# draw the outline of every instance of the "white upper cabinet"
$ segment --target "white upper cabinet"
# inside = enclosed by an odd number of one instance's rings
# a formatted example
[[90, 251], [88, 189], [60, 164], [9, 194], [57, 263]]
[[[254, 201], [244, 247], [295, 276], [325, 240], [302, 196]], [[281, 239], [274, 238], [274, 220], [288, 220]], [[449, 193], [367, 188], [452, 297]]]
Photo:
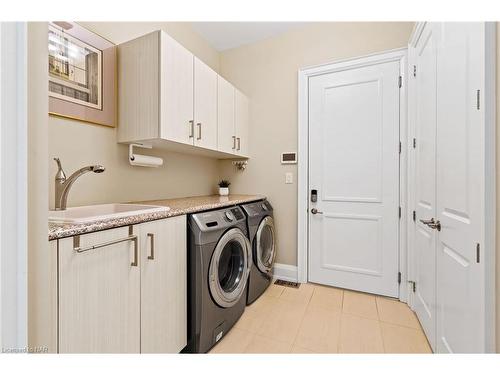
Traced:
[[195, 56], [194, 61], [194, 117], [195, 129], [194, 133], [195, 145], [200, 147], [217, 150], [217, 73], [197, 58]]
[[[248, 145], [247, 132], [248, 100], [229, 83], [221, 79], [217, 73], [163, 31], [156, 31], [118, 45], [118, 142], [123, 143], [141, 142], [178, 152], [193, 153], [218, 158], [241, 158], [247, 156]], [[218, 83], [222, 84], [223, 92], [218, 92]], [[218, 105], [220, 99], [225, 102]]]
[[235, 122], [236, 144], [236, 153], [242, 156], [248, 156], [249, 152], [249, 144], [248, 140], [249, 136], [249, 101], [247, 97], [242, 93], [239, 90], [235, 89]]
[[193, 66], [193, 54], [165, 33], [161, 33], [161, 59], [160, 68], [161, 72], [160, 99], [161, 138], [188, 144], [193, 144], [192, 124], [193, 118], [193, 87], [194, 83]]
[[218, 80], [218, 150], [229, 153], [235, 153], [236, 147], [235, 120], [235, 90], [233, 86], [219, 75]]

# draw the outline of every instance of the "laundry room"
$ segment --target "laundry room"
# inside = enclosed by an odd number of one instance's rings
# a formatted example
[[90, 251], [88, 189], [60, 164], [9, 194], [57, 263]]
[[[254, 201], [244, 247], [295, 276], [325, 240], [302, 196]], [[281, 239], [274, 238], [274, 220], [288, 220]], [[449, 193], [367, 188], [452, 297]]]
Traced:
[[[497, 242], [497, 163], [499, 64], [498, 15], [485, 9], [470, 19], [467, 9], [460, 19], [435, 18], [431, 11], [406, 15], [369, 14], [365, 16], [330, 17], [311, 4], [313, 16], [301, 15], [305, 4], [286, 14], [269, 4], [269, 17], [264, 17], [259, 4], [248, 5], [256, 14], [228, 13], [191, 15], [188, 3], [173, 6], [158, 3], [141, 15], [93, 17], [90, 9], [102, 6], [90, 0], [81, 15], [58, 13], [50, 9], [34, 18], [22, 12], [0, 21], [1, 137], [0, 360], [17, 361], [15, 354], [29, 354], [27, 358], [71, 359], [83, 353], [89, 356], [123, 354], [139, 363], [155, 358], [183, 369], [185, 361], [219, 364], [225, 359], [282, 361], [289, 357], [302, 361], [372, 358], [405, 358], [412, 367], [416, 357], [433, 364], [437, 354], [476, 355], [500, 353], [500, 254]], [[480, 356], [498, 365], [499, 355]]]

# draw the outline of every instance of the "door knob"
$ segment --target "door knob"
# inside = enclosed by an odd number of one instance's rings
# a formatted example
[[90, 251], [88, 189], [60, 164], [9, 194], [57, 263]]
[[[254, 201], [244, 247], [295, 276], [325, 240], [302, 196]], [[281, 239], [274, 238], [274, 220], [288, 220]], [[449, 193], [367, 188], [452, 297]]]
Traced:
[[428, 224], [429, 227], [433, 229], [438, 229], [436, 230], [441, 231], [441, 224], [439, 220], [438, 220], [434, 223]]
[[429, 219], [431, 220], [424, 220], [420, 219], [421, 222], [426, 225], [433, 229], [437, 229], [439, 232], [441, 229], [441, 224], [439, 220], [437, 221], [434, 220], [434, 218]]
[[323, 212], [319, 211], [315, 208], [312, 208], [311, 211], [311, 213], [315, 215], [318, 214], [323, 214]]
[[429, 219], [431, 220], [426, 220], [420, 219], [420, 222], [424, 224], [425, 225], [429, 226], [430, 225], [435, 224], [434, 218]]

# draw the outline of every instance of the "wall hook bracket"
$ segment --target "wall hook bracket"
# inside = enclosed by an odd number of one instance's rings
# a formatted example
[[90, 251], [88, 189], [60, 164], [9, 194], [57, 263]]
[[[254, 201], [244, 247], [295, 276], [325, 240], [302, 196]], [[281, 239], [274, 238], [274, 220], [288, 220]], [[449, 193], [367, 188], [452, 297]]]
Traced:
[[246, 169], [248, 162], [248, 161], [244, 160], [246, 161], [233, 161], [232, 163], [236, 168], [236, 169], [240, 171], [244, 171]]

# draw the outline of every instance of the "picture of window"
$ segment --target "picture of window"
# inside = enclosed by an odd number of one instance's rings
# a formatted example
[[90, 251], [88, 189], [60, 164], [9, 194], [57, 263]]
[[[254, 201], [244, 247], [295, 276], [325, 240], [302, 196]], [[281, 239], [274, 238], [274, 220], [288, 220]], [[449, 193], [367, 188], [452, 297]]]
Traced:
[[116, 47], [107, 40], [75, 23], [64, 22], [50, 22], [48, 32], [48, 66], [49, 110], [51, 115], [60, 116], [91, 123], [109, 126], [116, 126]]
[[102, 103], [101, 92], [102, 94], [102, 52], [95, 48], [64, 33], [64, 31], [51, 26], [49, 29], [49, 91], [52, 96], [89, 106], [89, 107], [101, 109]]

